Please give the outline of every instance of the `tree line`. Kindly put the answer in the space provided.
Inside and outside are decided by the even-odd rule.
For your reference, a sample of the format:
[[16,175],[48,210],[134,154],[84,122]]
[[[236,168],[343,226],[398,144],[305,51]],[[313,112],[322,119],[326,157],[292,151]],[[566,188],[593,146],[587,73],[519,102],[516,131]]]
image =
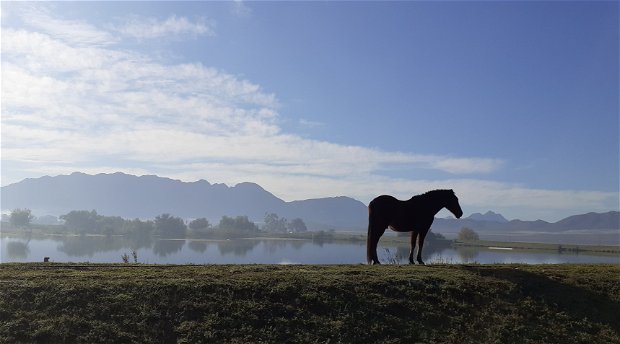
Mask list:
[[[213,234],[217,232],[250,234],[262,231],[269,232],[297,232],[308,231],[303,219],[297,218],[290,221],[275,214],[269,213],[265,215],[265,223],[262,228],[245,216],[239,216],[233,217],[223,216],[217,225],[213,225],[205,217],[194,219],[186,223],[182,218],[166,213],[157,216],[152,220],[145,220],[137,219],[130,220],[115,216],[106,216],[98,214],[95,210],[75,210],[60,216],[60,219],[64,221],[63,228],[81,234],[90,234],[111,235],[115,234],[146,235],[157,235],[168,238],[177,237],[183,237],[187,235],[198,236]],[[14,209],[8,217],[8,221],[14,228],[29,228],[34,217],[30,209]]]

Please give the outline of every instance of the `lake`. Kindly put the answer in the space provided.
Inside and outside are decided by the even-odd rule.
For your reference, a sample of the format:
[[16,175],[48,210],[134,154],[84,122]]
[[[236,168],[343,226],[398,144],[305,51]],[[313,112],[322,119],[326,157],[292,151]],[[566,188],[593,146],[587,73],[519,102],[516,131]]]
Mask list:
[[[0,262],[42,262],[44,257],[50,257],[51,262],[121,263],[125,254],[129,257],[129,261],[133,262],[132,251],[136,251],[138,263],[161,264],[351,264],[365,264],[365,242],[345,242],[341,241],[321,242],[309,240],[271,239],[260,238],[220,240],[197,240],[187,239],[175,240],[159,239],[150,237],[137,240],[130,240],[121,236],[104,237],[84,236],[52,236],[31,238],[2,236],[0,240],[1,258]],[[439,263],[443,264],[478,263],[484,264],[497,263],[553,264],[560,263],[607,263],[620,264],[620,256],[598,255],[579,253],[535,252],[499,249],[490,249],[466,247],[458,248],[435,248],[425,244],[423,260],[428,264]],[[394,244],[382,245],[380,241],[378,252],[380,260],[385,263],[390,262],[407,263],[408,247]]]

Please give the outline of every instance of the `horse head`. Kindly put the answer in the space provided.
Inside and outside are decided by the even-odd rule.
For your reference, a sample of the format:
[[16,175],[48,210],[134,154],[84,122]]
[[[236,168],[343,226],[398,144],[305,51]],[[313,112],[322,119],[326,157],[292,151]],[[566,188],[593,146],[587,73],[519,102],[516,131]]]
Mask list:
[[445,207],[451,212],[455,215],[456,218],[460,218],[463,214],[463,212],[458,201],[458,199],[453,190],[449,190],[450,192],[448,197],[447,198]]

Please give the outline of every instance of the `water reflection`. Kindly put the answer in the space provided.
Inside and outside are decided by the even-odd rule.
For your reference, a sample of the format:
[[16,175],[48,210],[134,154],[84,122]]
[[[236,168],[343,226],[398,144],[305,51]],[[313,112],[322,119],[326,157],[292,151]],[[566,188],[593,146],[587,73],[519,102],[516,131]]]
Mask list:
[[181,240],[159,239],[161,240],[156,240],[153,246],[153,252],[160,257],[164,257],[180,252],[185,244],[185,240]]
[[237,256],[245,256],[259,244],[259,241],[255,240],[224,240],[216,243],[220,254],[224,256],[230,254]]
[[28,246],[28,242],[16,241],[11,241],[13,242],[8,242],[6,247],[8,256],[12,258],[20,259],[24,259],[27,258],[30,253],[30,250]]
[[[83,236],[2,237],[0,244],[1,262],[38,262],[48,255],[53,262],[86,261],[108,263],[120,263],[124,254],[138,253],[137,261],[142,263],[183,264],[188,263],[243,264],[262,263],[275,264],[285,262],[291,262],[305,264],[357,264],[365,262],[365,243],[361,241],[350,242],[327,240],[314,241],[310,240],[246,239],[216,240],[180,239],[161,239],[150,236]],[[470,247],[461,247],[455,248],[424,245],[423,259],[428,263],[505,263],[620,263],[620,256],[596,256],[583,253],[555,252],[496,251]],[[408,263],[409,248],[407,244],[380,243],[379,254],[382,262]]]
[[201,240],[193,240],[189,242],[188,246],[192,251],[200,253],[204,253],[205,252],[207,248],[207,244],[205,241]]
[[57,246],[58,251],[62,252],[71,257],[92,257],[99,252],[105,252],[119,250],[125,246],[123,240],[118,237],[108,236],[110,237],[93,237],[82,235],[81,236],[63,237],[60,239],[61,243]]
[[[264,252],[268,254],[272,254],[286,247],[291,247],[296,250],[301,249],[304,245],[312,243],[306,240],[266,240],[263,244],[264,248]],[[314,242],[314,244],[320,247],[324,244],[324,240],[319,242]]]
[[[409,260],[410,246],[407,244],[401,244],[395,247],[392,247],[383,245],[379,242],[378,254],[379,254],[380,261],[388,263],[408,264]],[[437,245],[437,243],[427,242],[423,248],[422,257],[424,261],[428,261],[437,256],[445,249],[450,247],[443,245]]]
[[472,263],[476,262],[479,254],[480,250],[479,248],[471,247],[457,247],[456,250],[463,263]]

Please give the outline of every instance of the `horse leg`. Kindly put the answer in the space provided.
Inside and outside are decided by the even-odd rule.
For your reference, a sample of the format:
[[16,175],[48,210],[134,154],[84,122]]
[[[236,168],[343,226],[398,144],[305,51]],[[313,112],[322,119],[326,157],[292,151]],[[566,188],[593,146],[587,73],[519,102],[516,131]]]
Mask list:
[[416,244],[418,235],[418,232],[414,231],[412,231],[411,234],[411,239],[410,243],[411,243],[409,258],[409,262],[410,264],[414,264],[414,262],[413,257]]
[[371,222],[370,222],[368,227],[367,244],[367,260],[368,264],[380,264],[377,254],[377,247],[379,239],[383,235],[385,231],[385,227],[379,226]]
[[418,238],[418,248],[417,255],[416,259],[419,264],[423,265],[425,264],[422,259],[422,251],[425,237],[428,231],[427,229],[427,231],[423,231],[419,233]]

